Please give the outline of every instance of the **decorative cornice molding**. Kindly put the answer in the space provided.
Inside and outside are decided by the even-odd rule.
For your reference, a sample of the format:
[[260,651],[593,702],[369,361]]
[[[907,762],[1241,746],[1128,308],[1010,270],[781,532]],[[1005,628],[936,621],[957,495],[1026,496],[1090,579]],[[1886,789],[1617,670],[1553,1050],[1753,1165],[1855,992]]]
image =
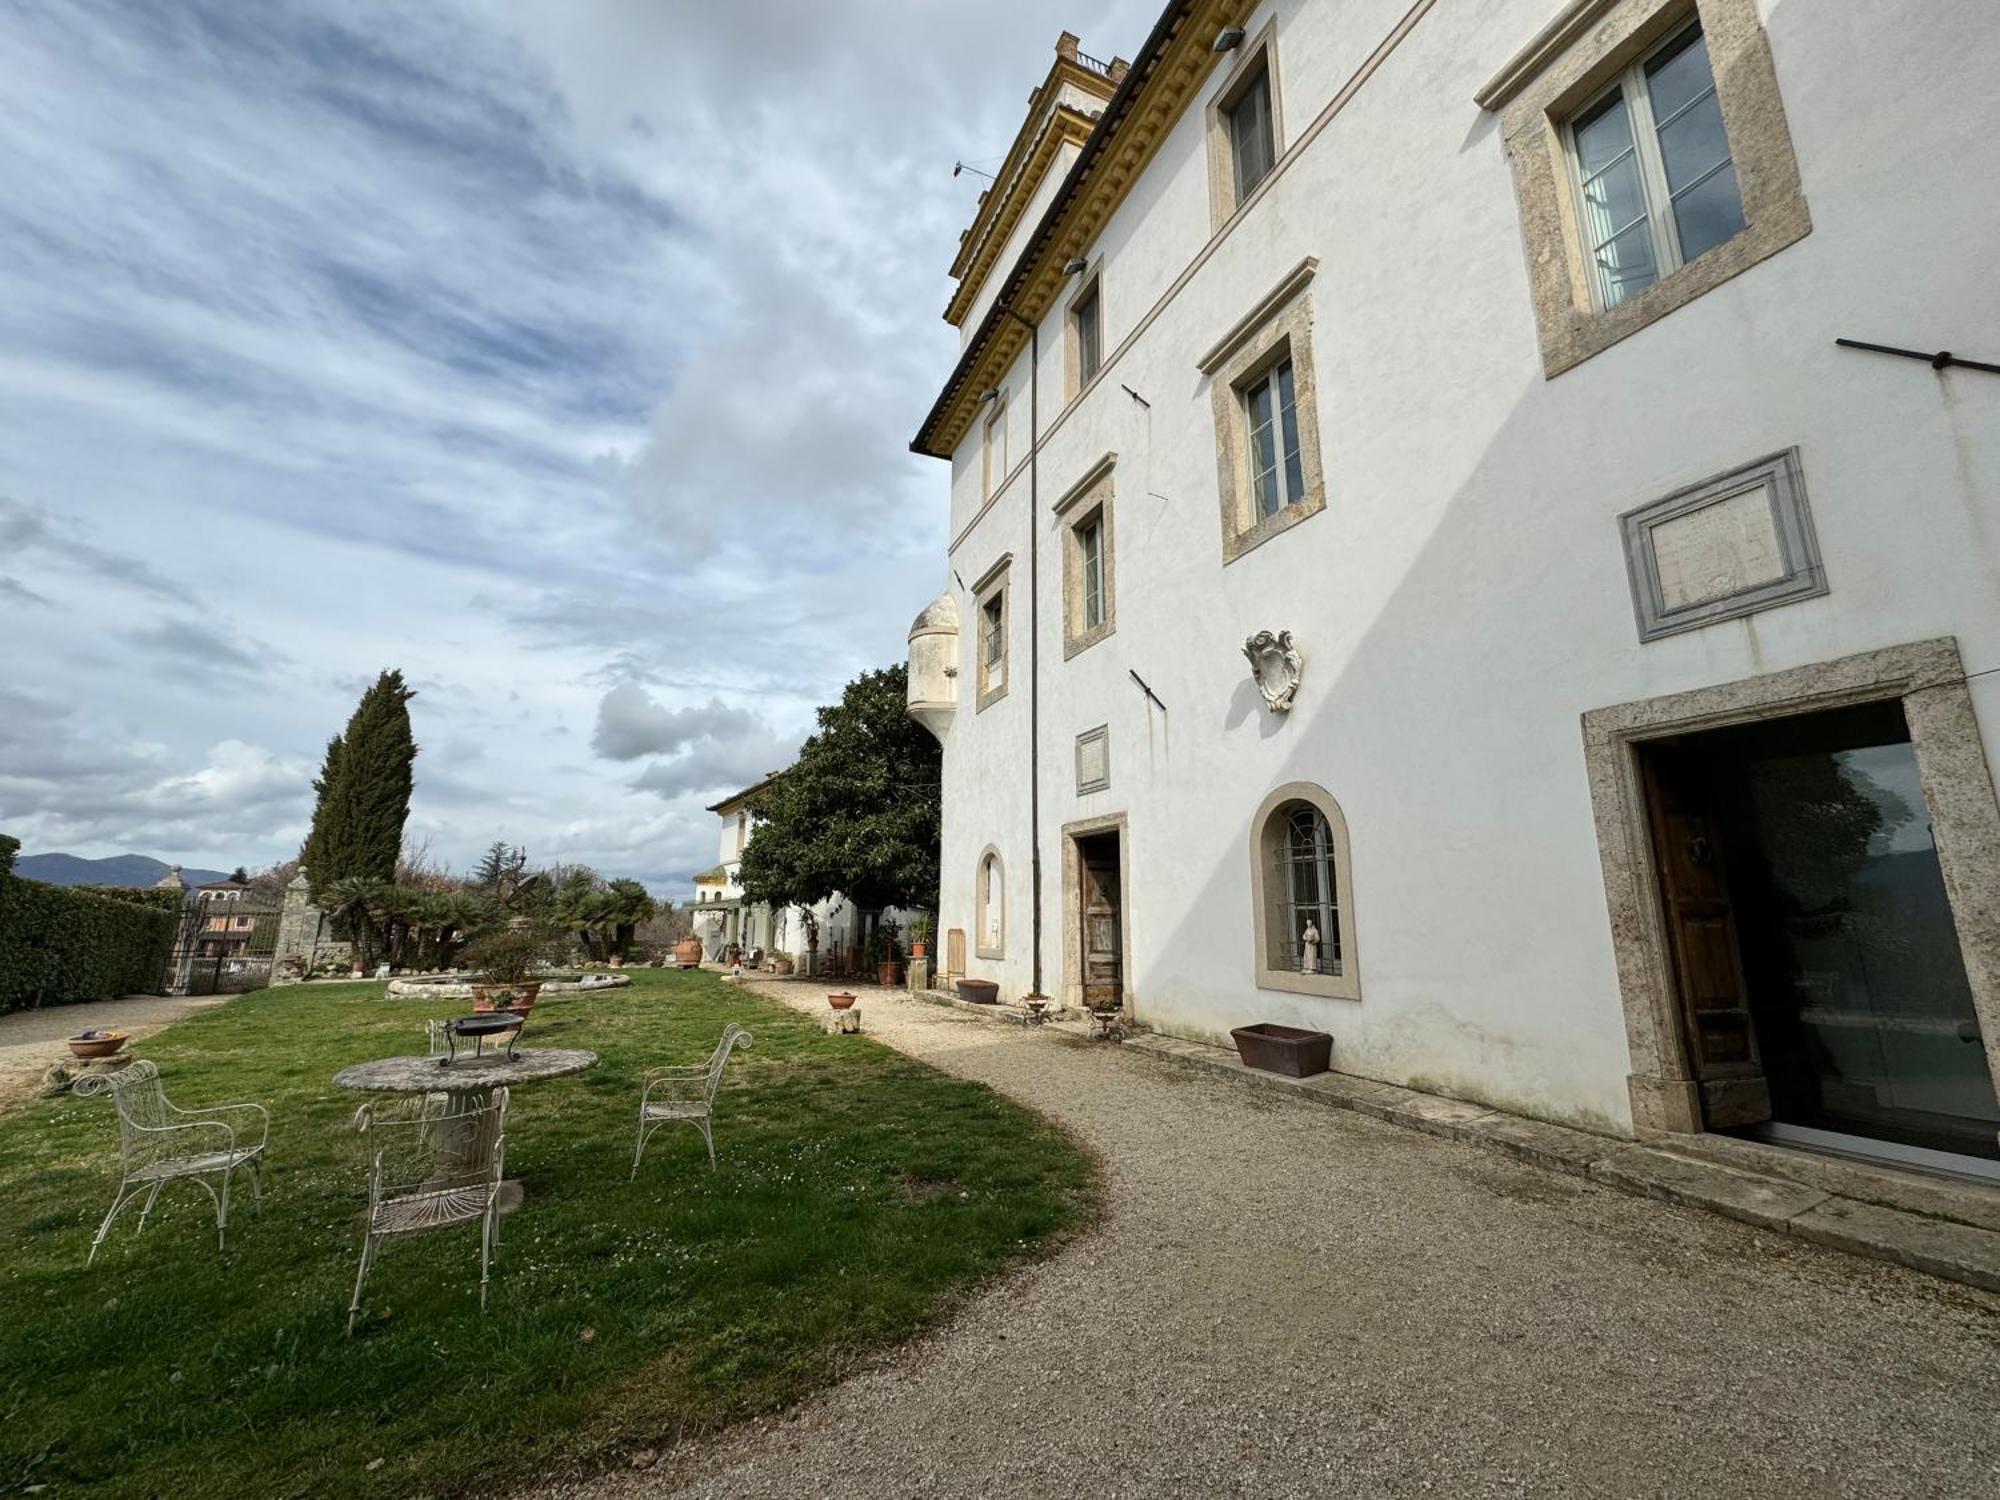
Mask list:
[[1081,147],[1095,125],[1097,118],[1058,102],[1044,128],[1035,135],[1028,159],[1016,169],[1004,164],[1000,185],[990,191],[966,237],[949,273],[959,282],[943,316],[954,326],[961,325],[999,257],[1064,143]]
[[1474,103],[1489,112],[1501,109],[1616,4],[1619,0],[1569,0],[1568,4],[1521,49],[1474,95]]
[[1254,0],[1172,0],[1109,102],[1058,193],[961,356],[961,360],[912,444],[914,451],[947,457],[970,426],[978,392],[996,384],[1028,341],[1023,321],[1038,323],[1066,285],[1061,268],[1071,258],[1083,253],[1123,200],[1222,57],[1211,46],[1223,27],[1239,24],[1254,7]]
[[986,592],[991,584],[997,581],[1001,575],[1009,569],[1014,558],[1010,551],[1002,554],[991,566],[974,581],[970,588],[969,592],[976,597]]
[[1107,451],[1052,505],[1051,510],[1054,515],[1061,516],[1088,496],[1090,492],[1100,481],[1113,472],[1117,458],[1116,451]]
[[1210,375],[1233,356],[1244,342],[1270,321],[1276,313],[1298,296],[1310,282],[1317,269],[1318,257],[1307,256],[1287,273],[1253,308],[1236,322],[1196,363],[1203,375]]

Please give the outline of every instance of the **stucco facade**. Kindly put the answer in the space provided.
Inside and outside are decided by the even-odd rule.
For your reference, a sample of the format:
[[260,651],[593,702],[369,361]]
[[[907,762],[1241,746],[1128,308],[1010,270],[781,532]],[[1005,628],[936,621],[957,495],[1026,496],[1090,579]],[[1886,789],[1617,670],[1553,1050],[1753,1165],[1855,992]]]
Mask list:
[[[1040,346],[989,378],[975,337],[914,447],[951,460],[950,608],[926,613],[958,627],[952,675],[933,628],[912,690],[945,745],[941,933],[968,932],[966,971],[1020,995],[1035,983],[1034,870],[1039,852],[1042,989],[1067,994],[1079,978],[1073,831],[1115,830],[1122,869],[1122,986],[1130,1013],[1162,1031],[1214,1039],[1253,1020],[1331,1031],[1340,1069],[1602,1129],[1694,1128],[1676,1025],[1632,998],[1656,979],[1626,928],[1657,898],[1606,824],[1622,818],[1598,713],[1703,692],[1779,705],[1749,684],[1789,673],[1785,707],[1811,704],[1815,671],[1847,683],[1846,659],[1917,647],[1932,676],[1881,678],[1915,726],[1951,643],[1963,668],[1950,752],[1916,746],[1987,1049],[2000,1046],[1992,868],[1950,850],[1941,805],[1967,800],[1975,829],[1990,823],[2000,669],[2000,376],[1837,347],[1840,336],[2000,361],[2000,291],[1985,254],[2000,228],[2000,141],[1985,127],[2000,11],[1976,0],[1925,7],[1756,0],[1645,3],[1217,2],[1171,5],[1098,131],[1160,130],[1136,172],[1089,211],[1090,180],[1042,181],[1010,251],[966,305],[1013,298]],[[1522,116],[1520,99],[1561,110],[1599,81],[1575,49],[1600,48],[1602,65],[1697,14],[1729,61],[1763,74],[1716,85],[1731,138],[1792,162],[1796,179],[1744,188],[1784,222],[1661,279],[1647,314],[1591,308],[1588,290],[1554,268],[1538,198],[1516,175],[1548,171],[1552,115]],[[1742,466],[1795,452],[1819,577],[1743,614],[1641,639],[1624,516]],[[1352,971],[1339,987],[1260,984],[1258,809],[1291,782],[1325,790],[1343,821]],[[1243,438],[1228,419],[1235,349],[1289,338],[1317,490],[1262,535],[1231,522]],[[1217,225],[1213,110],[1248,43],[1269,39],[1277,164]],[[1073,652],[1062,499],[1087,478],[1113,503],[1116,632]],[[1103,368],[1068,400],[1062,265],[1082,258],[1101,276]],[[1303,665],[1290,711],[1272,712],[1244,662],[1246,636],[1291,631]],[[979,709],[982,579],[1005,557],[1007,693]],[[987,493],[979,393],[993,386],[1016,424],[1008,477]],[[1005,931],[997,948],[981,932],[984,854],[998,852]],[[1102,727],[1109,772],[1079,792],[1078,738]],[[1245,31],[1235,50],[1210,50],[1225,25]]]

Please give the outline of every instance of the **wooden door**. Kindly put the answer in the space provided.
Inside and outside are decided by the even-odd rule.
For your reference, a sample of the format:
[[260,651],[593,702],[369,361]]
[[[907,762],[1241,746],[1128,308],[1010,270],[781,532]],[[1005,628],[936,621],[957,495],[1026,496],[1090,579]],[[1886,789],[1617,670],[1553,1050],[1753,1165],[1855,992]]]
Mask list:
[[1083,1004],[1091,1008],[1120,1006],[1123,1002],[1120,888],[1117,846],[1115,842],[1079,848],[1081,867]]
[[1642,751],[1653,848],[1690,1066],[1700,1090],[1704,1124],[1711,1128],[1747,1125],[1771,1118],[1772,1108],[1749,1004],[1718,826],[1702,761],[1688,750],[1650,745]]

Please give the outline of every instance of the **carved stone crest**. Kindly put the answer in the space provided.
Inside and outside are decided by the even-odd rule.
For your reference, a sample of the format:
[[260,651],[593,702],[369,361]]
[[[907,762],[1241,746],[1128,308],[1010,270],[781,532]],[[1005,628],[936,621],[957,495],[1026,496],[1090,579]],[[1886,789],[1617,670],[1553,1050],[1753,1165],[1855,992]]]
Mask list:
[[1272,713],[1286,713],[1291,709],[1302,671],[1302,657],[1294,645],[1292,633],[1287,630],[1278,632],[1260,631],[1246,639],[1243,651],[1250,664],[1253,678]]

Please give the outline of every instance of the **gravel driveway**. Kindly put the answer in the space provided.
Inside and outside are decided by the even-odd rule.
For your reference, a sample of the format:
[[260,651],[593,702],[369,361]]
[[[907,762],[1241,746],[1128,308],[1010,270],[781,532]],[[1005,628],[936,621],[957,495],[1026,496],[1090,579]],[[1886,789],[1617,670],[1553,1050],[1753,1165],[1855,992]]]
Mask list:
[[71,1060],[65,1038],[87,1029],[106,1028],[127,1031],[135,1041],[154,1034],[183,1017],[225,1002],[229,995],[198,997],[131,996],[112,1000],[19,1011],[0,1015],[0,1108],[10,1107],[34,1096],[50,1063]]
[[[1291,1496],[1344,1495],[1974,1496],[2000,1494],[2000,1298],[1580,1181],[1358,1115],[1264,1094],[1111,1045],[1036,1034],[870,991],[861,1002],[868,1031],[905,1052],[1010,1094],[1064,1123],[1104,1159],[1109,1196],[1104,1224],[1051,1260],[988,1289],[941,1330],[799,1409],[555,1495],[735,1497]],[[813,987],[770,985],[771,993],[819,1001]]]

